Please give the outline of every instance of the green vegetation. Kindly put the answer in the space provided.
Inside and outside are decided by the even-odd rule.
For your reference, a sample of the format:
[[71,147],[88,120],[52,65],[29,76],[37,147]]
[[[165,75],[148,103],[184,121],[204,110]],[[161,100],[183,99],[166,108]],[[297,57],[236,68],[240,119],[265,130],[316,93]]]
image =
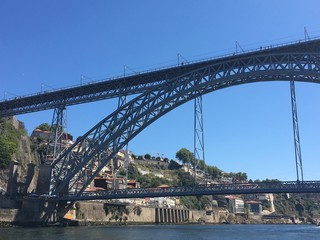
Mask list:
[[311,218],[316,211],[317,215],[319,211],[319,208],[316,203],[307,197],[301,194],[291,194],[293,195],[285,194],[275,194],[275,201],[274,199],[275,208],[278,214],[289,215],[294,215],[298,214],[299,217],[304,217],[311,216]]
[[194,180],[193,178],[189,173],[182,170],[176,170],[175,173],[177,177],[177,179],[175,183],[173,183],[173,186],[193,186],[194,184]]
[[177,170],[181,168],[182,166],[175,161],[174,160],[170,160],[168,167],[169,170]]
[[192,164],[194,159],[194,157],[193,153],[188,150],[189,149],[183,148],[179,150],[176,154],[176,158],[184,164]]
[[232,178],[234,182],[235,181],[247,181],[247,174],[242,172],[235,173],[229,172],[231,173],[223,173],[224,178],[225,177]]
[[[112,216],[108,219],[111,220],[113,220],[122,222],[122,221],[126,222],[128,218],[128,217],[124,215],[129,215],[130,211],[129,210],[126,206],[120,205],[109,205],[105,204],[104,207],[105,213],[106,215],[110,214]],[[141,213],[141,209],[140,207],[140,211],[139,216]]]
[[12,155],[17,152],[19,144],[19,139],[20,141],[21,136],[26,134],[24,130],[16,130],[12,125],[2,120],[0,122],[0,169],[7,169],[10,165],[10,163],[12,159]]
[[[242,172],[234,173],[228,173],[224,172],[215,166],[206,165],[204,161],[202,160],[197,160],[197,169],[205,170],[206,174],[210,176],[212,179],[217,178],[225,177],[234,179],[232,180],[235,181],[247,181],[247,174]],[[192,165],[193,167],[194,161],[194,154],[187,149],[185,148],[181,148],[176,154],[176,158],[180,161],[185,165]]]
[[162,184],[170,184],[170,183],[167,179],[155,176],[155,175],[151,173],[147,174],[144,175],[139,172],[135,166],[133,166],[128,169],[128,178],[131,179],[136,179],[137,181],[141,183],[141,187],[144,188],[152,188],[157,187]]
[[38,126],[36,128],[41,130],[44,131],[50,131],[51,126],[47,123],[43,123]]
[[209,207],[211,207],[211,202],[208,196],[184,196],[180,198],[183,205],[190,209],[200,210],[204,210]]

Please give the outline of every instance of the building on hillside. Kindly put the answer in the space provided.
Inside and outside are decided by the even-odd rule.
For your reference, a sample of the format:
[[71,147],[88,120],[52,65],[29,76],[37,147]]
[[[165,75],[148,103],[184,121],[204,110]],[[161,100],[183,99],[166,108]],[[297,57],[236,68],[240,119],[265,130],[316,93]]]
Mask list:
[[249,213],[257,214],[261,214],[262,212],[262,203],[258,201],[254,201],[252,200],[250,201],[246,201],[246,205],[247,203]]
[[[33,142],[39,145],[40,146],[45,146],[45,148],[47,148],[49,141],[51,133],[50,131],[46,131],[36,128],[38,129],[33,130],[31,137],[32,142]],[[63,133],[61,140],[61,144],[63,149],[69,148],[73,143],[73,137],[71,134],[67,133]],[[53,150],[49,152],[46,158],[46,160],[52,161],[53,159]],[[50,146],[52,150],[54,145],[55,144],[51,143],[50,142]]]
[[33,130],[33,133],[32,131],[31,137],[32,141],[35,141],[37,139],[47,142],[48,142],[50,135],[50,131],[44,131],[40,129],[36,128],[38,129]]
[[154,197],[152,198],[146,198],[145,201],[146,204],[155,207],[162,207],[175,208],[176,206],[176,197]]
[[[32,134],[31,135],[31,139],[34,140],[37,138],[38,138],[44,141],[48,142],[48,141],[50,137],[50,131],[46,131],[36,128],[38,129],[33,130]],[[73,143],[73,136],[71,134],[67,133],[63,133],[62,140],[63,138],[63,143],[68,144]]]
[[140,182],[139,182],[135,180],[127,180],[127,188],[140,188]]
[[262,201],[270,201],[270,198],[269,194],[257,194],[256,197],[257,200]]
[[124,178],[112,178],[100,177],[96,177],[94,180],[94,187],[97,187],[102,188],[106,190],[113,189],[126,189],[126,183]]
[[219,182],[225,184],[229,184],[233,183],[233,179],[229,177],[221,177],[219,180]]
[[231,213],[239,214],[243,214],[245,213],[244,208],[244,202],[241,198],[234,196],[226,196],[228,209]]

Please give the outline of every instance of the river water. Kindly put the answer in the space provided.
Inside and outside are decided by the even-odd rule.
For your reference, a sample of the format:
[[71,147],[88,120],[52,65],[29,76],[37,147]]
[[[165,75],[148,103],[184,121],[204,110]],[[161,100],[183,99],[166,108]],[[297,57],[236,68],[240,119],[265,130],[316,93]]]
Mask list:
[[176,240],[180,239],[187,240],[207,240],[211,239],[222,240],[226,239],[239,240],[265,239],[270,240],[279,239],[284,240],[288,239],[293,240],[313,240],[320,239],[320,227],[312,225],[144,225],[142,226],[92,226],[70,227],[27,228],[0,228],[0,240],[36,240],[40,239],[51,240],[71,240],[75,239],[80,240],[139,240],[147,239],[156,240]]

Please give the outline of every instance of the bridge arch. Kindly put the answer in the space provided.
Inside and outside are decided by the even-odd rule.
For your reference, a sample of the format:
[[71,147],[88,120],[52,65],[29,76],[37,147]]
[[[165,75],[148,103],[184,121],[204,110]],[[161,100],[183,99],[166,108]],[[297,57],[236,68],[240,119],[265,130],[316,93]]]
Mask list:
[[199,96],[221,89],[241,84],[268,81],[296,81],[320,83],[320,56],[319,51],[303,49],[302,51],[295,51],[270,53],[264,52],[236,57],[205,65],[176,77],[172,78],[148,91],[142,93],[123,106],[112,113],[100,122],[79,139],[53,163],[50,190],[51,194],[58,194],[67,189],[80,195],[100,171],[113,157],[119,150],[144,129],[166,113]]

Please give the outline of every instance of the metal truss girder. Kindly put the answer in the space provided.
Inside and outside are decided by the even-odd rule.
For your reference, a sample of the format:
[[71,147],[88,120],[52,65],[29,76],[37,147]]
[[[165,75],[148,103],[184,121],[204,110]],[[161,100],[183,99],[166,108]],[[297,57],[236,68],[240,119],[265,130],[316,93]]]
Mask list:
[[[285,57],[276,54],[277,58],[277,62],[271,62],[269,57],[265,56],[266,59],[255,65],[241,65],[239,61],[233,61],[239,63],[235,65],[228,62],[206,66],[172,79],[136,97],[101,121],[81,138],[59,158],[54,162],[52,170],[51,193],[57,194],[61,193],[64,188],[69,184],[69,191],[73,190],[76,194],[80,194],[112,157],[119,150],[140,132],[163,115],[184,103],[201,95],[220,89],[240,84],[263,81],[284,80],[290,81],[293,77],[296,81],[315,82],[319,83],[320,79],[319,68],[318,62],[310,59],[319,59],[319,53],[290,53]],[[304,61],[308,64],[314,64],[318,66],[313,69],[305,69],[300,61]],[[276,64],[280,66],[277,70],[268,66]],[[242,69],[235,71],[227,68],[231,66]],[[245,69],[255,69],[250,72],[243,71]],[[248,61],[248,63],[257,63],[257,61]],[[221,69],[224,69],[224,73],[221,73]],[[310,56],[306,58],[306,54]],[[114,143],[116,146],[112,147]]]
[[[287,45],[270,48],[239,54],[191,63],[148,72],[139,73],[129,76],[113,78],[98,82],[78,86],[60,90],[41,92],[29,96],[17,97],[14,99],[0,101],[0,117],[15,115],[43,110],[52,109],[60,105],[66,106],[118,97],[122,95],[129,95],[140,94],[167,82],[169,80],[196,70],[213,66],[213,71],[217,71],[221,74],[232,75],[239,73],[239,67],[244,66],[258,67],[260,64],[259,70],[267,70],[268,63],[284,62],[288,62],[285,58],[290,55],[301,54],[306,58],[311,58],[310,53],[314,53],[314,59],[305,59],[300,61],[311,62],[315,62],[314,67],[318,66],[320,47],[320,39],[316,39]],[[251,71],[254,69],[242,69],[242,71]],[[229,69],[231,72],[225,72]],[[219,77],[225,77],[222,75]]]
[[285,182],[264,182],[248,184],[225,184],[203,185],[198,185],[195,187],[174,187],[168,188],[136,189],[132,189],[110,190],[94,192],[84,192],[80,194],[76,194],[70,193],[65,195],[60,198],[51,200],[58,201],[94,200],[97,199],[111,199],[155,197],[181,196],[214,195],[241,194],[277,193],[320,193],[320,181],[306,181],[302,182],[294,181],[287,181]]
[[299,128],[298,123],[298,117],[296,101],[295,88],[294,80],[291,80],[290,83],[291,98],[292,112],[293,129],[294,137],[295,158],[296,166],[296,171],[297,181],[304,181],[302,158],[300,144]]
[[204,182],[205,183],[206,182],[205,171],[205,159],[204,138],[204,128],[203,121],[202,100],[202,96],[200,92],[199,91],[199,96],[195,98],[194,103],[194,185],[197,185],[197,173],[199,162],[197,161],[202,160],[203,162],[203,169],[199,169],[203,171],[204,178],[203,176]]
[[67,141],[66,120],[66,110],[65,106],[60,106],[56,108],[55,107],[50,131],[50,135],[48,141],[47,151],[46,162],[49,163],[48,159],[50,154],[52,154],[51,158],[55,159],[67,148],[66,139]]

